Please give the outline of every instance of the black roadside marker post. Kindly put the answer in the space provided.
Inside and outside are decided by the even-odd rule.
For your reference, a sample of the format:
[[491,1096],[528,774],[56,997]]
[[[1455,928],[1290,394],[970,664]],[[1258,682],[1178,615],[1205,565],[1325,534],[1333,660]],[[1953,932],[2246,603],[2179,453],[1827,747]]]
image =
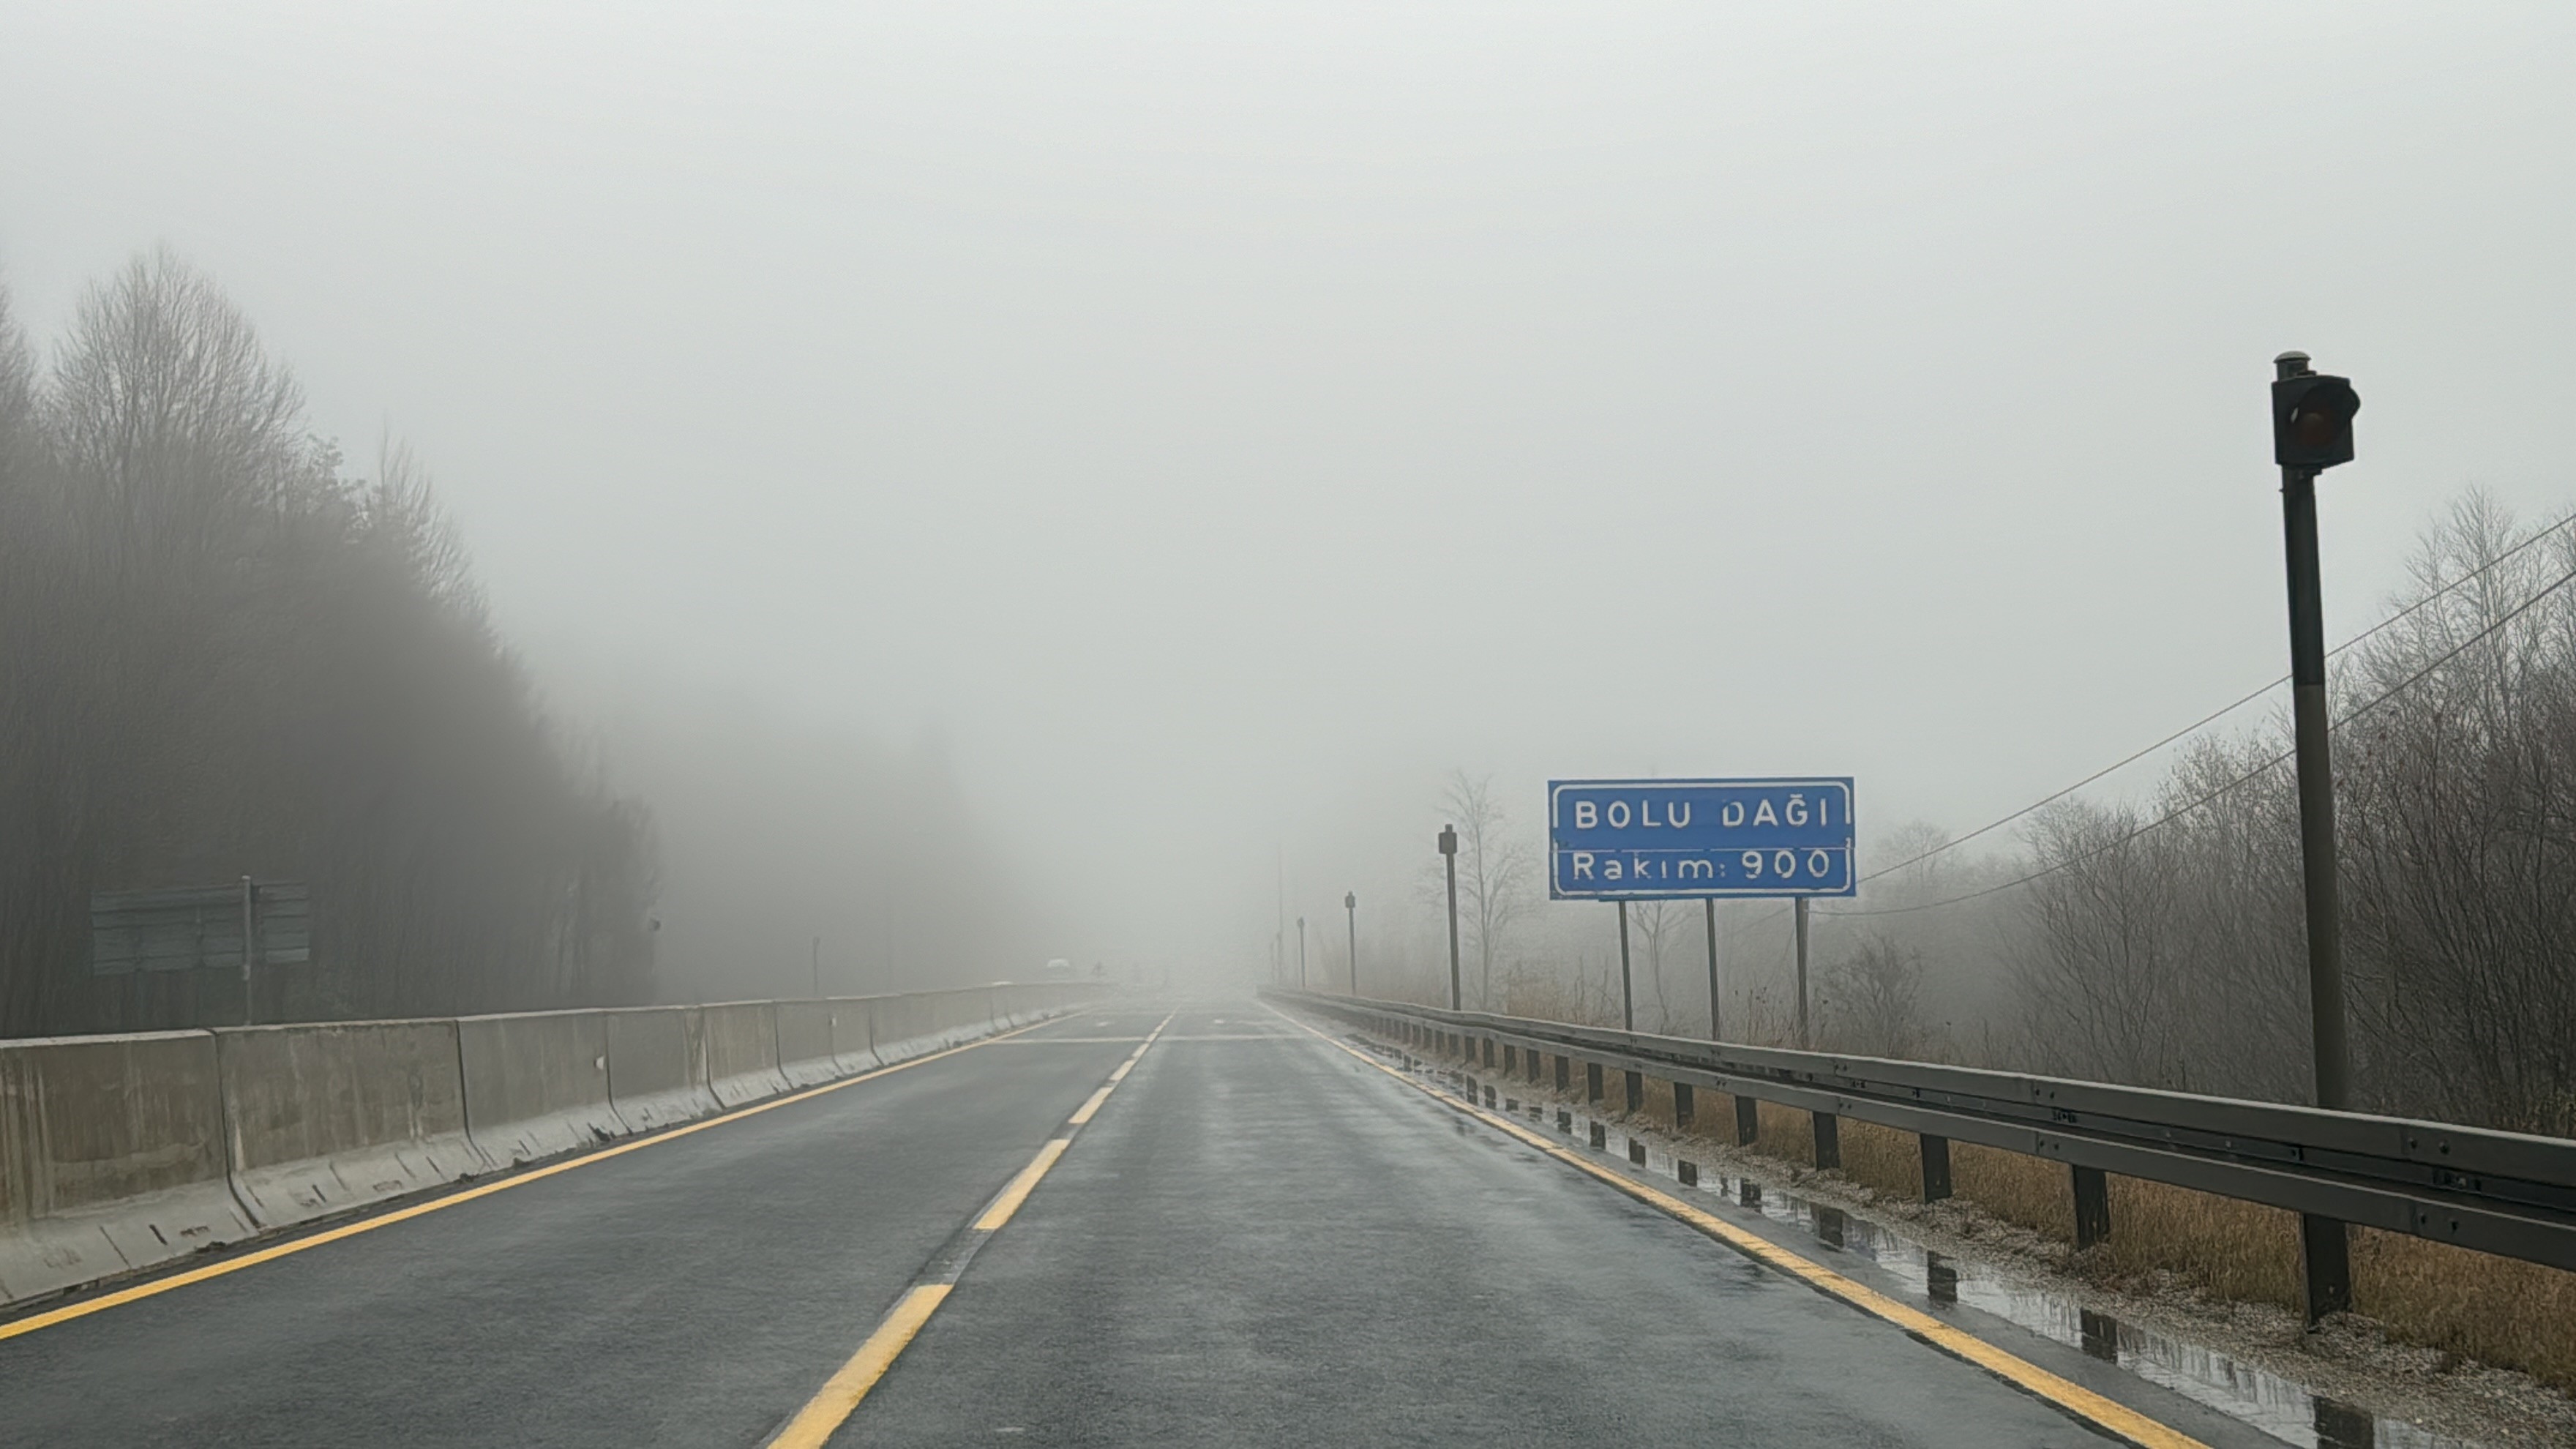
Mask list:
[[[2361,403],[2348,379],[2314,373],[2307,354],[2291,351],[2277,356],[2271,392],[2276,462],[2281,469],[2293,676],[2294,726],[2308,945],[2316,1103],[2321,1108],[2350,1111],[2352,1103],[2344,1006],[2332,773],[2315,492],[2317,474],[2354,458],[2353,421]],[[2306,1320],[2311,1329],[2325,1316],[2351,1307],[2348,1230],[2342,1221],[2307,1213],[2302,1220]]]
[[1450,968],[1450,1010],[1461,1010],[1461,986],[1457,907],[1456,868],[1457,836],[1453,826],[1444,824],[1437,840],[1438,849],[1443,858],[1446,877]]

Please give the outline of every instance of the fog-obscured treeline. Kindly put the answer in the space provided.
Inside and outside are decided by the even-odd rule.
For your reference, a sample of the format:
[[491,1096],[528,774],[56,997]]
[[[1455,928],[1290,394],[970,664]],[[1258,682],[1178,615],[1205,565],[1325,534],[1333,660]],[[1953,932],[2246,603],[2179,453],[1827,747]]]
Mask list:
[[782,719],[729,692],[667,690],[648,698],[629,692],[599,711],[613,774],[653,802],[665,866],[658,912],[662,988],[671,999],[857,994],[1027,978],[1057,949],[1039,931],[1025,890],[1001,859],[936,735],[896,750],[848,731]]
[[[812,849],[858,814],[889,835],[905,817],[936,817],[930,854],[972,852],[981,844],[950,821],[954,800],[852,747],[787,759],[756,733],[716,728],[670,746],[719,762],[703,769],[666,750],[648,773],[681,792],[686,838],[657,840],[655,812],[542,707],[530,677],[497,633],[422,473],[397,450],[357,470],[308,421],[301,389],[212,282],[165,254],[141,258],[90,289],[65,331],[40,350],[0,298],[0,1035],[233,1022],[245,1013],[237,970],[91,974],[92,892],[224,885],[245,876],[311,886],[312,962],[263,968],[252,1003],[260,1020],[427,1014],[769,994],[809,984],[805,944],[835,908],[866,915],[881,941],[903,940],[908,985],[1008,974],[940,896],[910,920],[864,910],[866,853]],[[701,873],[681,883],[683,967],[656,972],[662,852]],[[930,868],[918,860],[874,861],[900,879]],[[727,809],[700,808],[706,791],[729,792]],[[851,972],[826,987],[882,986]]]
[[502,1009],[642,998],[650,989],[651,824],[641,805],[610,793],[566,756],[492,627],[423,479],[396,454],[358,477],[307,422],[301,390],[211,282],[164,254],[138,260],[91,290],[45,367],[14,323],[0,322],[0,701],[0,1029],[13,1034],[240,1019],[238,979],[210,970],[92,978],[88,962],[92,891],[218,885],[242,876],[309,883],[314,899],[313,963],[271,968],[259,984],[261,1019]]
[[[2195,738],[2138,799],[2057,802],[1999,835],[1952,850],[1941,828],[1915,823],[1864,840],[1862,894],[1814,905],[1810,958],[1815,1044],[1835,1050],[1942,1059],[2226,1095],[2304,1102],[2313,1083],[2298,819],[2286,702],[2268,723]],[[2528,529],[2485,496],[2469,495],[2427,527],[2389,625],[2337,657],[2332,674],[2348,1001],[2357,1079],[2367,1109],[2576,1136],[2576,586],[2576,534]],[[1613,906],[1545,901],[1539,805],[1501,798],[1486,779],[1458,773],[1431,813],[1459,823],[1462,978],[1468,1005],[1607,1023],[1619,1017],[1618,944]],[[1717,908],[1722,1025],[1727,1038],[1785,1045],[1794,1035],[1793,923],[1787,902],[1741,902]],[[1639,1028],[1700,1036],[1708,1030],[1707,935],[1700,902],[1631,905],[1630,940]],[[1433,878],[1402,920],[1362,937],[1364,990],[1444,1001],[1448,950]],[[1335,940],[1315,978],[1339,988],[1347,979],[1347,950]]]

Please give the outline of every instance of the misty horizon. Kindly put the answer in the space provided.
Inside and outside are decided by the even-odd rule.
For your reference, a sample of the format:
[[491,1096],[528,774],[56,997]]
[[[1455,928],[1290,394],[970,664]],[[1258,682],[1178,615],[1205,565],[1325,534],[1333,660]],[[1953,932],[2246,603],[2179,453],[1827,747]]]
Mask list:
[[[1240,977],[1266,971],[1281,912],[1410,935],[1449,775],[1487,776],[1526,835],[1551,776],[1822,773],[1857,776],[1863,850],[1915,821],[1962,833],[2075,780],[2282,672],[2278,522],[2260,393],[2273,352],[2298,346],[2361,383],[2369,448],[2323,490],[2328,635],[2340,640],[2388,613],[2421,532],[2473,486],[2537,524],[2569,502],[2532,429],[2569,366],[2526,321],[2567,311],[2571,206],[2530,179],[2564,171],[2569,101],[2540,78],[2570,21],[2532,10],[2516,33],[2364,11],[2323,30],[2286,11],[1766,18],[1671,9],[1592,15],[966,11],[627,17],[557,8],[496,29],[469,15],[20,6],[0,72],[0,271],[33,338],[61,337],[86,285],[161,245],[224,288],[310,393],[312,424],[354,460],[408,445],[457,528],[498,626],[565,732],[660,813],[671,940],[746,908],[687,906],[729,771],[676,761],[668,742],[721,718],[736,740],[944,764],[1018,923],[977,952],[1007,977],[1056,955]],[[779,896],[755,973],[783,990],[843,894],[827,880]],[[2093,793],[2143,798],[2162,756]]]

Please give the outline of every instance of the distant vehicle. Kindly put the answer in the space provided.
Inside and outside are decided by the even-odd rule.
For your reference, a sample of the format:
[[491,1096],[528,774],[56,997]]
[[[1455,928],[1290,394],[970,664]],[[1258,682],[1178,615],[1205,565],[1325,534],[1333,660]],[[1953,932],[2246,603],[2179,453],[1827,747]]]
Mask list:
[[1071,981],[1076,979],[1076,972],[1072,963],[1064,957],[1048,960],[1042,971],[1042,979],[1049,982],[1060,981]]

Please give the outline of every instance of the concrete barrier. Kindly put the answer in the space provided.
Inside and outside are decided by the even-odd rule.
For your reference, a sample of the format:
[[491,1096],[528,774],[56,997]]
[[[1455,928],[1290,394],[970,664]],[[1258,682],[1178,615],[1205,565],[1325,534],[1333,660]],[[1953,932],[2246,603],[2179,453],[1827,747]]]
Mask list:
[[1023,988],[1010,985],[996,985],[988,990],[991,1020],[997,1030],[1014,1029],[1031,1023],[1037,1018],[1022,1008]]
[[444,1019],[222,1029],[215,1032],[231,1170],[238,1199],[262,1228],[285,1226],[459,1180],[491,1166],[467,1136],[457,1023]]
[[0,1304],[58,1292],[296,1223],[714,1113],[809,1084],[900,1062],[1069,1009],[1080,993],[1066,986],[996,987],[820,1001],[490,1015],[447,1020],[342,1023],[0,1042]]
[[496,1167],[525,1163],[627,1135],[629,1129],[610,1102],[605,1012],[567,1011],[465,1017],[456,1021],[465,1094],[467,1128],[472,1141]]
[[884,1064],[875,1049],[877,1025],[877,1002],[882,998],[845,997],[833,999],[833,1053],[845,1075],[873,1070]]
[[788,1091],[788,1083],[779,1069],[776,1020],[772,1003],[756,1002],[710,1005],[702,1008],[707,1076],[710,1087],[723,1106],[729,1109]]
[[940,1048],[935,1026],[935,1014],[927,993],[913,993],[869,998],[874,1025],[874,1054],[882,1061],[891,1064],[922,1055]]
[[189,1031],[0,1042],[0,1301],[16,1301],[152,1266],[253,1235],[257,1226],[235,1197],[229,1181],[219,1064],[212,1032]]
[[779,1069],[791,1087],[806,1087],[834,1080],[845,1074],[835,1050],[835,1017],[842,1007],[832,1000],[794,1000],[774,1003]]
[[990,1033],[994,1029],[990,988],[977,987],[938,992],[932,995],[936,1035],[942,1047],[952,1047]]
[[635,1132],[651,1131],[713,1114],[723,1109],[707,1078],[703,1015],[697,1007],[646,1007],[604,1011],[610,1101],[620,1119]]

